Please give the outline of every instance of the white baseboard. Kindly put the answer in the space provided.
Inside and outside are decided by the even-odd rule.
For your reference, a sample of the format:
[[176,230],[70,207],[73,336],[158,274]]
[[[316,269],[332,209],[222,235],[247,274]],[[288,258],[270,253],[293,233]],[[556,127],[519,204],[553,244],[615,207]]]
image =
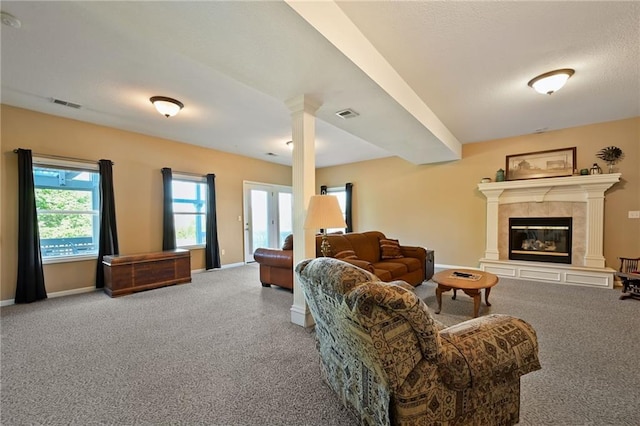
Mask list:
[[[48,298],[52,298],[65,296],[77,294],[86,293],[98,290],[102,290],[94,287],[86,287],[82,288],[75,289],[49,293],[47,295]],[[222,269],[237,267],[246,265],[244,262],[239,262],[237,263],[229,264],[221,266],[221,270]],[[0,307],[7,306],[15,304],[15,299],[9,299],[0,301]],[[208,272],[207,270],[203,269],[198,269],[190,271],[193,273],[199,273]]]
[[290,309],[291,315],[291,322],[302,327],[307,328],[313,326],[315,322],[309,310],[302,307],[296,305],[292,305]]
[[435,272],[440,272],[441,270],[454,269],[462,269],[481,270],[477,267],[466,266],[460,265],[438,264],[435,264],[433,268],[437,271]]
[[87,287],[69,290],[64,291],[56,292],[49,294],[48,295],[49,298],[52,298],[65,296],[77,294],[93,292],[94,291],[102,291],[102,289],[98,289],[94,286],[90,287]]
[[[98,289],[94,286],[90,287],[87,287],[75,289],[61,291],[57,292],[47,293],[47,298],[53,298],[66,296],[78,294],[87,293],[99,290],[101,291],[103,289]],[[7,306],[15,304],[15,299],[6,300],[0,301],[0,307]]]
[[237,262],[239,263],[234,263],[230,264],[222,265],[221,269],[232,268],[242,266],[246,265],[245,264],[244,262]]
[[[235,263],[223,265],[219,269],[235,268],[234,267],[244,266],[246,264],[243,262],[237,262],[239,263]],[[207,270],[205,269],[197,269],[190,272],[195,273],[212,272],[216,270],[216,269]]]

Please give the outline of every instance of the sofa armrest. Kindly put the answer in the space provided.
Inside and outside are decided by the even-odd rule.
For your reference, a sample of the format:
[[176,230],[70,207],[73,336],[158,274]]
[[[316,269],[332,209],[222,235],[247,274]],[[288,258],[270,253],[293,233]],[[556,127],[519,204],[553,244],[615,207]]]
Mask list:
[[415,293],[415,287],[405,281],[399,280],[396,280],[388,282],[388,284],[395,285],[399,286],[414,293]]
[[532,327],[524,321],[507,315],[491,315],[474,319],[445,329],[440,332],[442,351],[438,366],[444,383],[453,389],[460,390],[473,386],[477,386],[490,380],[515,379],[527,373],[540,369],[538,354],[538,346],[536,334]]
[[358,267],[374,274],[375,274],[375,269],[372,263],[364,260],[358,259],[340,259],[340,260]]
[[263,248],[257,248],[254,253],[254,259],[260,264],[281,268],[289,268],[293,271],[293,250],[286,250]]
[[421,260],[424,263],[426,260],[427,254],[426,249],[422,247],[410,246],[400,246],[400,249],[404,257],[416,258]]

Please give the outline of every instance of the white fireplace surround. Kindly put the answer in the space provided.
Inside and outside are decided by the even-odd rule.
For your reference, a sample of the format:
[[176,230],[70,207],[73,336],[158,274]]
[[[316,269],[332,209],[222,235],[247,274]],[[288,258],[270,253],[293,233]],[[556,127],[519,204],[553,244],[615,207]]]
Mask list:
[[[487,198],[486,227],[486,248],[484,258],[480,259],[480,269],[500,276],[523,279],[609,288],[613,288],[615,270],[605,267],[605,259],[603,255],[604,207],[605,192],[620,180],[621,173],[604,174],[510,181],[478,184],[478,188]],[[564,264],[509,260],[506,248],[508,244],[508,220],[501,220],[501,208],[503,218],[510,211],[526,211],[530,208],[536,212],[535,216],[558,216],[557,212],[550,214],[543,213],[555,210],[563,211],[569,216],[574,212],[573,236],[574,252],[571,264]]]

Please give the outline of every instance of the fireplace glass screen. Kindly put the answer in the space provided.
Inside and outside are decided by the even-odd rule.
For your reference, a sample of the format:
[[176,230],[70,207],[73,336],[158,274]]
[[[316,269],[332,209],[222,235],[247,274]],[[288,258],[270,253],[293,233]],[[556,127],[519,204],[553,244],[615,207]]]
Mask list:
[[572,217],[545,217],[543,218],[509,218],[509,259],[570,264],[571,260]]

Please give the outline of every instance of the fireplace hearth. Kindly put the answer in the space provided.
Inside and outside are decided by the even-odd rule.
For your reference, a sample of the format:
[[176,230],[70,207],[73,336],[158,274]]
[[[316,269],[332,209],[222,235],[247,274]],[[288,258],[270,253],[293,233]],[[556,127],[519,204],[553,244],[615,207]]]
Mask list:
[[542,262],[571,264],[572,217],[535,217],[517,218],[511,217],[509,221],[509,259]]

